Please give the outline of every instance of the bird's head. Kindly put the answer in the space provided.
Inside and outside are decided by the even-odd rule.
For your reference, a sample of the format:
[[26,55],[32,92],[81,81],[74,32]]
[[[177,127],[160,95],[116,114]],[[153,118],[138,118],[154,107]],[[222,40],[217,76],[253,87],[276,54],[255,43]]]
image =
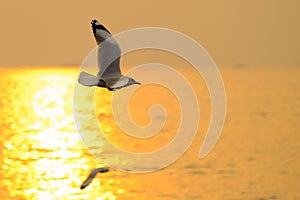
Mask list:
[[136,84],[140,85],[142,84],[136,81],[132,78],[129,78],[129,82],[127,83],[128,87],[130,85]]

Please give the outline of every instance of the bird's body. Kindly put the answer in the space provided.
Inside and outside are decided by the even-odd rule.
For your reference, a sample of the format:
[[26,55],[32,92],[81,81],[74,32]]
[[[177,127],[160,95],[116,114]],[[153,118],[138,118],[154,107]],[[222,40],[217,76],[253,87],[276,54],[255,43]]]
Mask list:
[[120,69],[120,64],[121,50],[116,40],[112,36],[108,30],[96,20],[92,20],[91,25],[92,23],[92,28],[94,36],[98,45],[98,63],[99,71],[97,76],[92,75],[85,72],[81,72],[79,76],[78,82],[85,86],[95,86],[107,88],[108,90],[113,91],[135,84],[141,84],[137,82],[132,78],[127,76],[123,76]]

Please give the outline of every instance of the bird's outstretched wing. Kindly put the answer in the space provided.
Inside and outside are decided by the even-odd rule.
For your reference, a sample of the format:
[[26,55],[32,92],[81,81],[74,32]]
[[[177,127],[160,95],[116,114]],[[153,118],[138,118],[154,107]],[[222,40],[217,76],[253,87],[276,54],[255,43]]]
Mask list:
[[91,21],[94,36],[98,45],[98,68],[99,66],[98,78],[104,80],[112,78],[119,78],[122,76],[120,68],[120,62],[121,50],[117,42],[106,28],[96,20],[92,20],[92,23]]

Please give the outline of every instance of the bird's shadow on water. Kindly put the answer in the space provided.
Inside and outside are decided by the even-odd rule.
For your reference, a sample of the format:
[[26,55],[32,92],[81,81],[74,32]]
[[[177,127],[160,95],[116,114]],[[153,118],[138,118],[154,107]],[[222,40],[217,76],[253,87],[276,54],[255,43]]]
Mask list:
[[80,189],[83,189],[87,187],[92,181],[96,176],[99,173],[105,173],[109,171],[109,168],[105,167],[100,167],[102,168],[96,168],[91,171],[89,175],[86,179],[82,184],[80,187]]

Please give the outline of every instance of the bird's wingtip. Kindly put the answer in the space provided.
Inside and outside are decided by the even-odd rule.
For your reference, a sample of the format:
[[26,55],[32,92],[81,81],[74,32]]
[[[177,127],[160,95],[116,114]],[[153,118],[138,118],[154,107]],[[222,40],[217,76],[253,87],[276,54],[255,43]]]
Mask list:
[[95,31],[98,30],[103,30],[109,33],[111,32],[107,31],[109,30],[105,28],[98,20],[94,19],[91,21],[91,24],[95,35]]
[[93,19],[92,21],[91,19],[91,24],[94,25],[100,25],[100,24],[97,19]]

